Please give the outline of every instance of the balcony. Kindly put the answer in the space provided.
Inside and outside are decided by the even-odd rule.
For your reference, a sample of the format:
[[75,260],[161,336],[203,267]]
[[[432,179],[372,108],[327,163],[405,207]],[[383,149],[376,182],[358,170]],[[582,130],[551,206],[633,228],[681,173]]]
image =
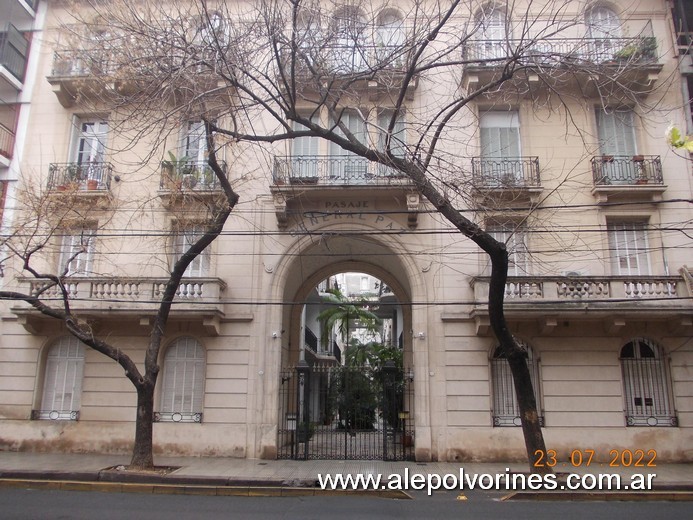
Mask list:
[[[168,203],[172,203],[182,198],[189,199],[203,199],[216,196],[223,193],[219,180],[207,162],[183,159],[176,161],[161,161],[161,176],[159,190],[159,196]],[[217,161],[225,175],[227,172],[227,165],[225,161]]]
[[663,180],[663,174],[660,156],[645,155],[623,156],[602,155],[590,158],[594,184],[592,192],[600,203],[613,199],[627,197],[631,199],[635,197],[645,197],[655,200],[661,199],[661,195],[666,189]]
[[[549,333],[557,324],[557,320],[582,320],[595,319],[604,321],[609,333],[616,333],[629,322],[636,323],[646,317],[650,320],[669,322],[673,326],[691,326],[690,314],[693,309],[684,278],[675,276],[619,276],[597,277],[588,276],[566,277],[543,277],[539,276],[509,277],[505,287],[505,302],[506,316],[510,322],[538,321],[543,333]],[[481,335],[489,334],[487,307],[490,277],[475,277],[471,282],[474,292],[474,309],[472,313],[477,324],[477,333]]]
[[[307,91],[319,91],[325,81],[329,81],[332,88],[342,87],[367,93],[370,101],[377,101],[383,95],[397,91],[402,87],[408,64],[408,54],[409,48],[403,45],[388,45],[349,41],[324,41],[312,46],[307,45],[299,47],[294,65],[294,75],[298,88]],[[405,95],[405,100],[411,100],[418,85],[418,76],[414,76],[408,85]],[[289,77],[291,64],[290,57],[294,55],[287,49],[283,62],[284,72]]]
[[62,193],[69,195],[77,195],[85,200],[100,199],[107,199],[110,195],[111,181],[113,177],[113,164],[105,162],[91,162],[83,163],[72,162],[68,163],[53,163],[49,165],[48,188],[49,192]]
[[0,165],[3,164],[2,159],[3,158],[7,160],[7,165],[9,165],[9,162],[12,158],[15,140],[15,133],[0,123]]
[[[142,325],[148,325],[151,317],[155,315],[167,281],[167,278],[120,278],[98,277],[72,277],[64,281],[69,297],[71,309],[82,318],[103,321],[135,320]],[[184,278],[175,297],[171,313],[171,321],[199,321],[209,334],[218,333],[219,320],[224,314],[222,295],[226,288],[226,284],[218,278]],[[44,325],[52,322],[27,305],[20,304],[11,310],[20,317],[20,321],[31,333],[36,333]],[[21,286],[20,290],[36,294],[46,287],[48,282],[31,278],[19,279]],[[41,293],[40,299],[49,304],[60,306],[61,293],[57,287],[53,286]]]
[[[340,199],[339,206],[334,206],[334,209],[354,211],[364,207],[364,199],[390,201],[407,209],[409,227],[415,228],[417,224],[420,196],[414,184],[410,179],[393,168],[353,155],[336,155],[332,156],[275,156],[271,191],[274,197],[275,211],[280,229],[285,229],[288,225],[289,214],[305,211],[312,202],[325,209],[327,200],[331,203],[336,199]],[[300,198],[301,204],[295,203]]]
[[0,93],[7,89],[16,92],[22,90],[29,48],[29,42],[17,28],[9,23],[0,34]]
[[526,157],[513,157],[495,158],[473,157],[471,162],[472,170],[472,180],[474,188],[478,194],[486,198],[492,198],[496,200],[505,199],[516,201],[526,199],[533,203],[537,201],[538,197],[542,190],[539,171],[539,161],[537,156],[530,156]]
[[111,59],[102,52],[85,49],[67,50],[55,52],[52,73],[47,79],[62,106],[66,108],[73,107],[78,97],[83,96],[90,98],[104,94],[109,81],[113,74],[113,64]]
[[499,79],[505,67],[507,57],[512,56],[516,49],[522,49],[522,57],[519,64],[525,71],[507,82],[510,89],[516,88],[530,95],[526,85],[534,85],[538,88],[545,81],[565,86],[579,87],[584,95],[595,95],[599,88],[603,94],[605,87],[605,81],[643,93],[648,92],[657,78],[662,66],[657,57],[657,43],[654,36],[640,36],[631,38],[580,38],[542,39],[527,48],[528,40],[482,40],[469,42],[464,48],[463,57],[465,64],[463,72],[463,88],[468,89],[480,88]]

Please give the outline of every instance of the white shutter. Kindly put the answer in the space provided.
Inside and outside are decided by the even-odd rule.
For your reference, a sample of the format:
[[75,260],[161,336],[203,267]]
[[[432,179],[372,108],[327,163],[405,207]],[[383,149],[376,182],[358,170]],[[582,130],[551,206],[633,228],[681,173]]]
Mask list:
[[650,275],[650,270],[647,239],[645,222],[610,222],[607,227],[612,268],[612,274],[619,275]]
[[81,394],[84,360],[84,349],[81,343],[74,337],[64,337],[51,346],[46,357],[42,398],[41,403],[40,418],[61,419],[73,419],[72,412],[79,412],[81,401]]
[[85,228],[80,230],[66,230],[61,240],[58,268],[60,274],[66,272],[67,276],[89,276],[92,272],[95,253],[95,240],[96,230],[92,228]]
[[205,352],[201,345],[194,338],[184,337],[176,340],[167,350],[164,359],[163,381],[161,399],[161,413],[165,414],[164,418],[170,420],[167,414],[181,414],[181,420],[190,421],[195,414],[201,414],[203,407],[205,368]]
[[104,162],[106,141],[108,130],[108,122],[101,120],[84,121],[77,118],[74,123],[78,125],[78,130],[74,153],[74,162],[82,164],[93,162]]
[[622,155],[630,157],[636,154],[636,146],[632,111],[628,110],[617,110],[606,112],[602,110],[597,110],[597,116],[598,136],[602,155]]
[[[199,225],[190,225],[179,230],[174,237],[174,252],[176,262],[204,233],[204,229]],[[192,261],[188,266],[184,274],[185,277],[204,277],[208,275],[211,265],[211,246],[208,246],[196,257]]]
[[205,161],[206,151],[206,142],[204,124],[202,121],[191,121],[187,123],[185,131],[182,137],[181,149],[181,158],[186,156],[189,161],[199,163]]
[[[394,156],[402,158],[406,156],[406,135],[404,114],[400,112],[396,118],[390,143],[390,146]],[[384,151],[386,139],[386,135],[393,113],[392,111],[384,111],[379,114],[378,123],[379,128],[378,139],[378,148]]]

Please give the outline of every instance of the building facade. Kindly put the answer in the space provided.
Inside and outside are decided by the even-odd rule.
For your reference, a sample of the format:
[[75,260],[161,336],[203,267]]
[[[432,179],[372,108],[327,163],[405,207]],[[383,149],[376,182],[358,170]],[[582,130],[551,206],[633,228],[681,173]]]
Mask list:
[[[565,461],[574,450],[594,450],[599,460],[609,460],[610,451],[639,450],[658,461],[693,461],[693,314],[690,241],[692,161],[670,150],[663,137],[670,122],[686,126],[683,66],[687,50],[676,44],[676,6],[661,0],[647,0],[625,10],[615,2],[562,1],[566,16],[581,21],[555,36],[545,34],[522,73],[472,99],[442,146],[441,162],[454,160],[448,185],[452,193],[463,176],[467,183],[457,194],[474,221],[508,246],[511,258],[504,305],[513,334],[525,346],[547,444]],[[401,349],[407,390],[397,414],[411,433],[397,440],[415,460],[464,461],[524,460],[526,455],[507,364],[491,332],[488,313],[489,266],[486,256],[436,212],[410,179],[316,136],[249,146],[230,138],[219,147],[218,157],[241,198],[219,238],[188,266],[166,329],[156,399],[155,454],[247,457],[312,456],[308,443],[286,434],[297,429],[293,395],[284,391],[300,360],[317,370],[306,328],[317,331],[320,284],[338,274],[363,273],[387,287],[378,293],[380,306],[393,308],[390,341]],[[35,73],[27,131],[36,145],[20,151],[22,181],[45,199],[15,198],[25,214],[42,214],[26,200],[69,201],[58,226],[34,224],[47,235],[36,255],[40,272],[60,273],[74,313],[98,335],[142,364],[153,318],[173,261],[193,243],[220,188],[209,170],[202,117],[188,111],[168,111],[165,131],[143,132],[105,102],[107,89],[99,81],[108,61],[84,48],[70,48],[62,24],[71,20],[65,3],[47,0],[46,33]],[[129,452],[133,440],[136,394],[119,365],[71,337],[63,324],[20,301],[2,301],[0,329],[0,448],[7,450]],[[452,28],[476,28],[459,50],[457,69],[421,71],[403,95],[408,111],[393,117],[390,92],[401,79],[374,77],[353,87],[364,91],[357,103],[340,103],[341,131],[374,146],[390,138],[393,153],[405,155],[415,146],[422,121],[413,115],[428,113],[452,91],[468,92],[496,82],[529,14],[536,23],[549,23],[539,6],[514,12],[482,1],[473,12],[457,13]],[[375,53],[404,46],[410,4],[394,2],[362,24],[375,24]],[[34,278],[11,258],[4,263],[3,289],[38,294],[49,304],[59,303],[60,291]],[[346,36],[330,49],[335,71],[345,76],[364,68],[366,59]],[[336,25],[354,26],[359,14],[334,15]],[[331,115],[324,107],[310,115],[328,126]],[[207,30],[217,34],[223,18],[207,17]],[[335,350],[317,348],[319,355],[339,365]],[[126,92],[130,83],[113,81],[113,91]],[[599,69],[617,80],[605,83],[593,71]],[[253,126],[272,128],[272,120],[254,119]],[[590,63],[588,74],[565,63]],[[196,88],[211,88],[201,75]],[[356,449],[349,457],[373,457]],[[322,34],[308,23],[308,34]],[[287,443],[303,451],[285,451]]]

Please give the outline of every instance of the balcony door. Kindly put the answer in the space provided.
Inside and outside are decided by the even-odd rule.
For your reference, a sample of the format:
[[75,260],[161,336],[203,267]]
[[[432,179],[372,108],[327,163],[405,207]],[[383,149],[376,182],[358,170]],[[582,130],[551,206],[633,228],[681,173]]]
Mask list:
[[646,230],[646,222],[640,221],[613,221],[608,223],[607,228],[609,240],[609,249],[611,257],[612,274],[629,276],[650,275],[650,266],[648,252],[648,244]]
[[[329,180],[334,183],[353,184],[358,184],[368,181],[371,176],[368,170],[368,161],[365,159],[345,150],[331,141],[329,149],[330,155]],[[345,110],[340,115],[339,125],[334,122],[331,123],[335,128],[336,133],[343,137],[347,136],[340,126],[343,125],[360,143],[367,144],[366,139],[366,127],[365,122],[358,111],[354,110]]]
[[73,144],[71,148],[70,162],[75,164],[68,169],[69,181],[81,184],[89,180],[96,180],[100,185],[106,182],[104,165],[106,144],[108,132],[108,122],[101,119],[86,120],[79,118],[75,118],[74,125]]
[[586,17],[586,23],[589,37],[593,46],[593,59],[598,62],[607,61],[613,59],[613,55],[619,48],[619,44],[617,39],[621,37],[621,22],[617,14],[609,8],[602,6],[596,6],[588,11]]
[[333,23],[334,37],[334,47],[331,58],[332,58],[335,72],[345,74],[360,72],[367,68],[366,22],[355,8],[345,8],[340,10],[335,14]]
[[[288,173],[288,177],[294,182],[298,181],[311,182],[317,182],[320,176],[321,166],[320,168],[319,146],[320,138],[316,136],[306,136],[302,137],[298,137],[292,140],[292,156]],[[307,130],[308,128],[294,121],[292,130],[297,131]],[[309,119],[315,123],[318,116],[313,116]]]
[[505,13],[499,9],[491,7],[487,7],[477,15],[477,33],[475,37],[477,41],[477,57],[480,61],[487,60],[492,60],[489,65],[497,64],[498,61],[506,57],[507,33],[506,20]]
[[519,117],[517,111],[489,111],[481,114],[480,118],[481,172],[483,186],[513,186],[521,183],[523,178],[522,163],[520,159],[521,151]]
[[597,109],[597,125],[600,150],[602,157],[602,172],[603,178],[602,182],[606,184],[634,184],[639,173],[638,169],[642,164],[633,161],[633,157],[637,154],[633,112],[629,110],[607,110]]

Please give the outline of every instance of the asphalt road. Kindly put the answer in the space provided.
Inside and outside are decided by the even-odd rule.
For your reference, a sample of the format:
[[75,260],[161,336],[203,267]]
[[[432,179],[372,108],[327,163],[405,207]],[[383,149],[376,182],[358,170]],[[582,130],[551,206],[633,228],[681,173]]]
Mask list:
[[424,519],[433,518],[478,519],[533,519],[569,520],[590,518],[590,520],[624,518],[630,520],[677,519],[692,518],[693,502],[531,502],[499,501],[502,493],[484,492],[465,493],[466,500],[459,500],[456,492],[441,492],[429,497],[424,493],[412,494],[413,500],[404,500],[351,496],[269,497],[216,497],[185,495],[163,495],[19,489],[3,488],[0,492],[0,518],[16,520],[95,519],[101,520],[124,519],[168,520],[175,519],[226,519],[233,518],[266,519],[302,519],[331,520],[361,518]]

